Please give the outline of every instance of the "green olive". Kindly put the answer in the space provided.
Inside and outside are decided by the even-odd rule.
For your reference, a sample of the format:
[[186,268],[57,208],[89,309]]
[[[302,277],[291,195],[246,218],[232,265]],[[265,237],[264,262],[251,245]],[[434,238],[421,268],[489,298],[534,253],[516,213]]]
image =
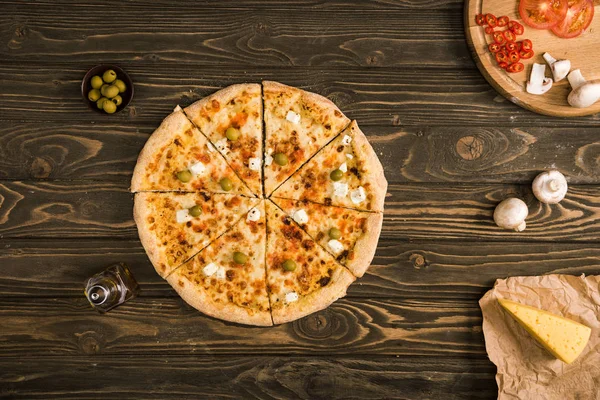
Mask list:
[[186,183],[190,181],[192,179],[192,175],[190,171],[188,170],[184,170],[176,173],[177,178],[182,182]]
[[233,255],[233,259],[235,263],[240,264],[244,264],[247,262],[248,258],[249,257],[245,254],[241,252],[234,252]]
[[100,91],[97,89],[93,89],[89,91],[88,95],[88,99],[93,102],[95,102],[100,99],[101,95]]
[[126,91],[127,87],[125,83],[121,80],[120,79],[116,79],[113,84],[114,85],[119,89],[119,93],[122,93]]
[[189,214],[193,217],[197,217],[201,215],[202,213],[202,209],[200,206],[196,205],[189,209]]
[[122,104],[122,97],[119,95],[118,95],[111,99],[112,103],[113,102],[118,106]]
[[239,130],[233,127],[229,127],[228,129],[227,127],[226,133],[225,133],[228,140],[233,141],[237,141],[240,135],[240,134]]
[[273,157],[275,163],[281,166],[284,166],[288,164],[288,158],[285,154],[281,153],[276,153]]
[[221,188],[225,191],[229,191],[233,188],[233,184],[231,180],[228,178],[222,178],[219,182]]
[[101,77],[97,75],[91,78],[90,83],[93,89],[100,89],[104,83]]
[[118,95],[119,91],[117,87],[113,85],[104,85],[101,89],[101,91],[102,95],[108,98],[112,98]]
[[101,98],[97,100],[96,104],[98,109],[103,109],[103,103],[108,100],[106,97],[101,97]]
[[111,83],[116,80],[117,76],[116,72],[113,70],[109,70],[105,71],[102,77],[103,81],[107,83]]
[[334,169],[330,174],[330,178],[334,181],[338,181],[342,179],[343,177],[343,171],[342,171],[339,169]]
[[331,239],[335,239],[336,240],[340,238],[341,238],[342,234],[340,230],[337,228],[333,227],[329,230],[328,234]]
[[291,259],[287,259],[289,260],[284,261],[283,265],[282,265],[284,270],[289,271],[294,271],[297,267],[297,265],[295,261]]
[[106,113],[111,114],[115,112],[117,107],[112,101],[104,101],[103,105],[103,109]]

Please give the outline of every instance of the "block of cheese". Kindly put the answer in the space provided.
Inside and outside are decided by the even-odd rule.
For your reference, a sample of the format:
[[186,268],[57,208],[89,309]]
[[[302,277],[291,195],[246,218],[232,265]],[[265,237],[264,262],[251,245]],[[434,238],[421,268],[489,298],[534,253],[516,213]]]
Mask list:
[[501,306],[530,334],[546,349],[557,358],[566,363],[571,363],[579,356],[584,349],[591,335],[591,329],[586,326],[572,320],[552,314],[543,310],[525,305],[512,301],[504,299],[498,299]]

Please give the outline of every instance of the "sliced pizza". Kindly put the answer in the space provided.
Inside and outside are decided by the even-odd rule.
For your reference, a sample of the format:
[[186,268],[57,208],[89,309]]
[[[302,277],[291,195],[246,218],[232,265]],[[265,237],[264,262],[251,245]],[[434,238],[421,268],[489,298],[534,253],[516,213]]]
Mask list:
[[383,211],[385,197],[387,189],[387,184],[381,163],[367,139],[354,120],[349,127],[318,153],[271,195],[276,197],[300,200],[307,200],[323,204],[351,208],[368,211]]
[[260,84],[238,84],[230,86],[196,102],[184,109],[185,113],[226,159],[230,166],[255,194],[262,195],[262,109],[261,88]]
[[342,207],[326,206],[314,202],[272,198],[271,200],[276,204],[317,242],[327,251],[335,257],[337,261],[344,265],[357,277],[362,277],[370,265],[375,253],[381,229],[383,218],[383,213],[365,212]]
[[264,81],[263,86],[265,137],[264,184],[267,197],[303,164],[308,160],[348,125],[350,121],[330,100],[322,96],[275,82]]
[[154,132],[146,143],[139,156],[133,175],[131,188],[131,192],[148,191],[204,191],[216,193],[234,193],[254,196],[251,192],[230,167],[222,156],[187,118],[181,109],[178,109],[168,116]]
[[267,284],[270,300],[272,317],[275,324],[279,324],[297,319],[327,307],[334,301],[346,295],[347,288],[356,278],[319,245],[276,205],[267,199],[266,203],[267,221],[267,251],[266,256]]
[[195,308],[208,315],[228,321],[244,324],[267,326],[273,325],[271,317],[265,277],[265,258],[266,230],[264,200],[253,208],[227,232],[201,251],[188,262],[171,274],[167,279],[185,301]]
[[135,194],[134,207],[134,219],[137,225],[140,239],[154,267],[161,276],[165,277],[208,244],[226,231],[238,221],[250,209],[260,200],[253,198],[228,194],[160,192],[141,192]]

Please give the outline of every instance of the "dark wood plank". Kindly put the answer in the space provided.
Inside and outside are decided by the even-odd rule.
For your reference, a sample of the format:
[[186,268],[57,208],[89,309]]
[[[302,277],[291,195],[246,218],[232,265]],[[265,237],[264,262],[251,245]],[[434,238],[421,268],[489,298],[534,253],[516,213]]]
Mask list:
[[6,120],[89,122],[138,125],[143,120],[157,125],[178,104],[184,106],[230,84],[244,82],[258,82],[263,79],[273,79],[327,96],[337,104],[350,118],[357,119],[361,125],[396,126],[502,126],[537,127],[544,126],[561,127],[586,125],[591,128],[600,126],[600,120],[592,116],[566,119],[559,119],[536,115],[506,101],[491,88],[477,70],[417,67],[413,68],[284,68],[269,67],[265,68],[186,65],[165,63],[150,65],[146,63],[122,63],[123,67],[130,73],[135,84],[136,95],[131,104],[121,113],[109,116],[91,112],[80,96],[80,81],[91,63],[73,64],[32,64],[25,70],[21,63],[0,62],[0,115]]
[[[389,182],[432,182],[512,183],[529,184],[538,172],[552,167],[558,169],[568,176],[570,184],[600,183],[600,167],[596,161],[600,153],[600,145],[597,129],[591,128],[442,127],[394,127],[366,126],[364,130],[383,164]],[[100,180],[107,182],[120,182],[130,179],[139,152],[157,125],[151,122],[135,124],[116,125],[107,120],[96,123],[47,122],[7,123],[0,127],[0,179],[22,180],[37,179]]]
[[93,310],[83,295],[77,298],[0,298],[0,317],[4,323],[0,334],[0,356],[95,355],[154,355],[177,354],[190,355],[207,352],[211,354],[295,354],[316,355],[333,354],[356,355],[360,354],[436,356],[447,355],[484,355],[485,351],[481,325],[481,313],[476,299],[460,300],[428,299],[413,300],[389,299],[342,299],[324,310],[290,323],[270,328],[247,327],[207,317],[189,306],[180,297],[164,298],[137,298],[102,316]]
[[[491,185],[455,184],[451,186],[432,184],[391,184],[388,188],[382,238],[406,240],[421,239],[438,240],[461,239],[520,242],[525,241],[543,242],[560,240],[566,242],[593,241],[600,239],[600,186],[585,185],[571,186],[566,198],[557,206],[543,205],[534,198],[529,185]],[[133,195],[128,192],[129,180],[119,183],[109,183],[94,181],[50,181],[0,181],[0,238],[117,238],[137,238],[137,232],[132,216]],[[512,196],[523,197],[529,206],[528,229],[519,233],[498,228],[492,220],[493,209],[501,200]]]
[[436,398],[453,399],[490,399],[496,396],[497,389],[493,377],[496,368],[487,360],[455,357],[451,358],[438,357],[429,359],[384,357],[372,358],[290,357],[214,357],[209,354],[204,356],[184,357],[165,356],[159,359],[153,357],[131,358],[127,357],[103,358],[0,358],[0,396],[18,399],[40,399],[57,398],[78,400],[116,397],[124,399],[159,398],[167,399],[204,398],[284,399],[288,398],[309,399],[379,399],[383,398],[412,399]]
[[100,60],[115,63],[145,62],[151,65],[168,61],[180,64],[199,63],[206,65],[229,65],[334,66],[352,65],[370,67],[428,65],[469,68],[475,68],[464,40],[461,8],[448,9],[436,6],[409,12],[405,9],[395,10],[383,7],[360,7],[357,2],[354,7],[344,8],[339,7],[333,12],[324,12],[322,8],[304,7],[280,10],[275,7],[261,10],[245,9],[227,9],[191,4],[187,6],[178,3],[176,7],[148,7],[147,3],[119,2],[111,5],[110,18],[96,10],[107,6],[100,4],[94,9],[90,5],[69,7],[69,13],[65,16],[64,8],[54,2],[50,4],[37,4],[26,7],[5,4],[0,21],[0,42],[8,44],[0,48],[0,58],[18,60],[25,62],[44,62],[96,63]]
[[[472,242],[467,246],[461,242],[407,242],[391,239],[381,239],[374,260],[366,275],[349,287],[348,298],[375,298],[388,297],[408,299],[428,299],[435,298],[476,300],[493,285],[496,279],[509,276],[554,273],[578,275],[584,273],[588,275],[600,273],[600,251],[595,244],[571,243],[506,243]],[[35,297],[39,298],[82,297],[83,282],[92,275],[102,270],[112,263],[126,262],[142,287],[141,297],[177,297],[172,288],[156,274],[138,240],[15,240],[4,240],[0,248],[0,263],[3,267],[0,279],[0,297]]]

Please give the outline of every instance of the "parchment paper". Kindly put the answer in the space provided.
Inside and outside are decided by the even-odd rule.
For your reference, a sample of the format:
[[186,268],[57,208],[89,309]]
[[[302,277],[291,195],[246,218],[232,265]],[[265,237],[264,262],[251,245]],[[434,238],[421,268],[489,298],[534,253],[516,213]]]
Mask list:
[[[488,356],[497,367],[498,399],[548,400],[589,399],[600,399],[600,276],[544,275],[546,276],[514,277],[496,281],[494,288],[486,293],[479,302],[483,315],[483,329]],[[497,298],[505,298],[527,305],[539,308],[564,317],[572,319],[592,328],[591,336],[588,344],[580,356],[571,364],[567,364],[555,358],[549,353],[514,320],[497,302]]]

